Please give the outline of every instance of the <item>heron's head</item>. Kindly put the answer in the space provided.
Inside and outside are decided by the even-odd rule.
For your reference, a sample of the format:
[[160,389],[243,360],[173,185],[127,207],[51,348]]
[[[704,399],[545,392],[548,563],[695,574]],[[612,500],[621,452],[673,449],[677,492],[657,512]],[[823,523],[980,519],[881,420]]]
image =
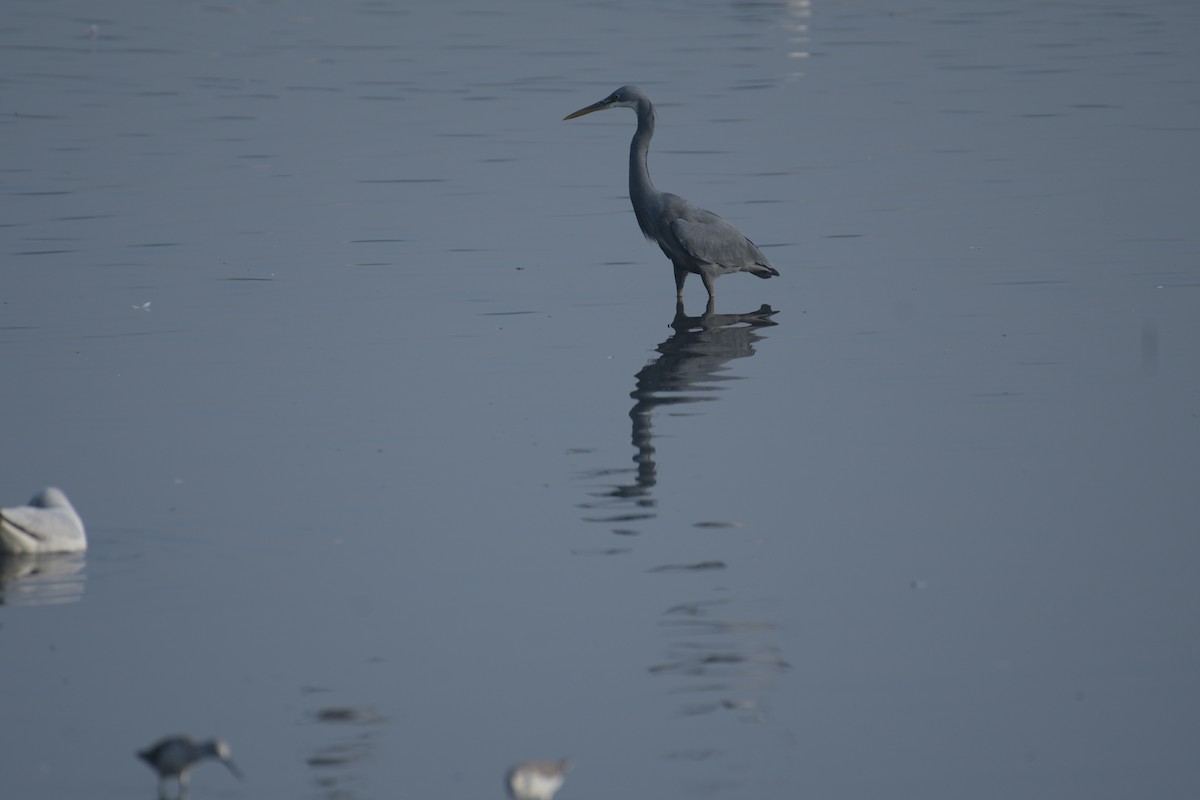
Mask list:
[[564,121],[602,110],[618,107],[638,108],[641,103],[649,104],[649,97],[636,86],[627,85],[619,88],[602,100],[580,109],[564,117]]

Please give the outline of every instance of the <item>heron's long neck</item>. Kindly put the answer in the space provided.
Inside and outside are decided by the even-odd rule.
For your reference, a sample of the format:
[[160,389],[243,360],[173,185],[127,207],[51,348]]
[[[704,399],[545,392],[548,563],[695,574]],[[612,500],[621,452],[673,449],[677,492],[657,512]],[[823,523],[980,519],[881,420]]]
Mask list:
[[639,105],[637,109],[638,126],[630,144],[629,176],[629,193],[640,227],[646,235],[650,236],[650,220],[642,217],[650,212],[650,205],[658,193],[649,176],[647,160],[650,141],[653,135],[655,124],[655,114],[652,106],[647,100],[643,105]]

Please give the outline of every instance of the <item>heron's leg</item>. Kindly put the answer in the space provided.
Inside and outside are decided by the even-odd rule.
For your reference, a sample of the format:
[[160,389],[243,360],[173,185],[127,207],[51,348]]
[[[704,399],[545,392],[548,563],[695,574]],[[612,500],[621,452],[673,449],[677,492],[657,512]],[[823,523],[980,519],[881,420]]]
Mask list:
[[687,270],[682,268],[677,265],[674,265],[674,274],[677,291],[677,298],[682,298],[684,283],[688,274]]
[[710,301],[714,299],[715,297],[714,277],[705,272],[701,272],[701,277],[709,296]]

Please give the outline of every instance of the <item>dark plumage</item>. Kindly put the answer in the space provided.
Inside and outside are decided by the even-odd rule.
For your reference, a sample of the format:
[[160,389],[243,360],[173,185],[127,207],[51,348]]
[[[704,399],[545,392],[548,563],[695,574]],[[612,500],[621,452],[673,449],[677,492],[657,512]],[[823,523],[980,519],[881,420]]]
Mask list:
[[780,275],[756,245],[733,226],[714,213],[694,205],[678,195],[657,191],[649,177],[647,162],[648,152],[655,125],[654,107],[647,95],[635,86],[623,86],[604,99],[570,114],[564,120],[615,107],[627,107],[636,110],[638,126],[631,142],[629,166],[629,194],[639,226],[646,237],[657,243],[673,265],[678,298],[682,296],[684,282],[689,272],[700,275],[710,298],[714,297],[714,281],[719,276],[735,272],[747,272],[763,279]]
[[232,761],[229,745],[218,738],[200,742],[186,736],[170,736],[162,739],[149,747],[137,752],[137,756],[148,764],[159,776],[159,798],[165,798],[167,781],[172,778],[178,781],[180,799],[186,796],[190,769],[206,759],[220,760],[240,780],[243,775]]

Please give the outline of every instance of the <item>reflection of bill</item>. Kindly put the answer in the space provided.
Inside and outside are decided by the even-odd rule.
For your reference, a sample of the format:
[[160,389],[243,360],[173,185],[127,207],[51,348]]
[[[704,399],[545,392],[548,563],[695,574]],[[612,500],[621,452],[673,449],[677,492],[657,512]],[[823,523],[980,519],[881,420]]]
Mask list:
[[85,556],[80,553],[29,555],[0,553],[0,605],[39,605],[62,604],[76,602],[83,597],[85,583]]

